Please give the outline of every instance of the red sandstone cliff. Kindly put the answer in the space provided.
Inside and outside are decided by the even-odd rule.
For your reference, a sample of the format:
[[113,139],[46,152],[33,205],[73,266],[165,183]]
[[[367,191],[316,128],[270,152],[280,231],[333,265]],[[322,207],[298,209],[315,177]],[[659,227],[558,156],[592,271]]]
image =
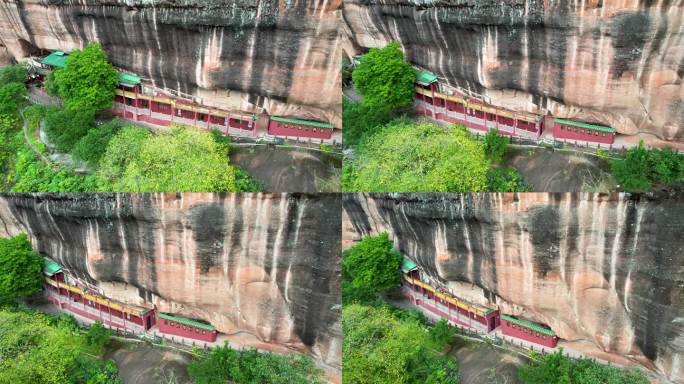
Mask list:
[[262,0],[247,2],[229,0],[151,1],[97,0],[83,1],[11,0],[0,3],[0,43],[16,60],[38,53],[40,49],[69,51],[84,47],[88,42],[99,41],[115,65],[139,75],[156,86],[179,91],[202,98],[205,104],[248,111],[262,111],[274,115],[296,116],[333,122],[337,127],[341,126],[340,60],[341,46],[338,31],[340,1],[288,1]]
[[345,0],[343,15],[346,32],[350,39],[345,48],[349,54],[356,54],[368,48],[383,46],[392,40],[400,42],[410,61],[437,74],[450,85],[471,89],[490,98],[494,104],[517,110],[606,124],[617,128],[618,132],[650,140],[684,141],[684,28],[684,3],[678,1],[546,0],[430,0],[426,1],[404,0],[376,1]]
[[415,260],[423,270],[463,298],[478,303],[488,303],[500,306],[504,313],[519,315],[547,324],[564,340],[560,344],[589,355],[625,364],[643,364],[675,382],[684,382],[684,241],[684,200],[641,196],[617,195],[526,193],[521,194],[349,194],[343,201],[343,249],[366,235],[387,231],[400,251]]
[[0,196],[0,237],[27,232],[38,251],[60,263],[70,274],[98,287],[109,297],[124,302],[208,321],[221,332],[231,335],[251,335],[265,344],[307,351],[331,366],[339,368],[341,364],[340,287],[340,198],[335,195],[239,194],[106,194],[12,195]]

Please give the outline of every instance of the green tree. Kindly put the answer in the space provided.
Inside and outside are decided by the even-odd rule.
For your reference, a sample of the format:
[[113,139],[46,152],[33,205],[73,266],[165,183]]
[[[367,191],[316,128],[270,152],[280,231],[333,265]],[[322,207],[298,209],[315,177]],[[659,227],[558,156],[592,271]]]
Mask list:
[[379,127],[387,123],[393,118],[393,114],[390,110],[383,108],[371,108],[361,103],[356,103],[350,102],[345,99],[343,101],[343,142],[346,147],[353,147],[357,145],[366,134],[374,132]]
[[11,65],[0,68],[0,87],[4,86],[11,83],[19,83],[23,84],[27,78],[27,70],[25,66],[20,64],[14,64],[16,65]]
[[110,109],[115,95],[115,89],[118,84],[118,73],[109,62],[106,55],[98,43],[90,43],[85,49],[73,51],[67,58],[65,68],[54,71],[54,83],[60,96],[64,101],[65,107],[73,111],[87,112],[94,114],[100,111]]
[[95,323],[91,325],[85,335],[85,341],[88,347],[96,354],[100,354],[104,351],[104,347],[109,343],[111,337],[112,331],[104,327],[100,321],[96,321]]
[[12,192],[76,192],[93,191],[98,190],[98,185],[102,182],[94,175],[82,176],[75,175],[67,170],[55,170],[50,166],[41,161],[34,152],[25,146],[18,150],[15,165],[15,171],[11,176]]
[[0,87],[0,115],[14,116],[18,115],[18,107],[23,98],[26,94],[26,89],[24,83],[12,82],[14,83],[9,83]]
[[649,179],[649,156],[648,151],[643,145],[641,141],[638,147],[629,149],[624,160],[617,160],[612,163],[612,173],[622,188],[628,191],[648,191],[651,187],[651,183]]
[[383,48],[372,48],[367,54],[363,56],[359,65],[352,75],[354,86],[363,97],[363,103],[370,108],[384,110],[392,110],[412,104],[414,96],[414,85],[416,78],[415,71],[405,60],[399,44],[394,41]]
[[400,254],[394,249],[393,244],[387,233],[382,233],[376,236],[368,236],[363,239],[344,253],[342,264],[343,272],[345,276],[351,283],[352,288],[370,292],[381,292],[390,290],[398,286],[400,278],[400,269],[402,258]]
[[458,367],[455,361],[432,350],[433,342],[424,325],[412,319],[397,319],[388,307],[369,307],[358,304],[345,304],[342,311],[343,345],[343,364],[344,368],[343,383],[368,384],[382,383],[386,384],[403,383],[458,384]]
[[75,157],[85,161],[92,166],[97,166],[100,160],[105,154],[108,144],[121,128],[121,121],[115,120],[91,129],[77,142],[73,149],[72,153]]
[[14,311],[0,308],[0,370],[0,384],[29,383],[54,384],[120,384],[117,366],[111,362],[100,359],[87,352],[87,346],[83,334],[68,323],[58,321],[44,314],[30,310]]
[[33,250],[26,234],[20,234],[11,238],[0,238],[0,302],[7,302],[15,299],[19,297],[28,296],[40,290],[42,279],[42,259],[40,255]]
[[199,192],[210,191],[236,191],[235,169],[230,163],[223,147],[212,140],[211,136],[198,130],[174,127],[170,133],[151,135],[135,133],[129,128],[123,130],[112,139],[101,162],[100,176],[110,181],[114,190],[130,192],[173,191]]
[[342,183],[344,191],[411,192],[478,192],[487,190],[487,175],[490,166],[481,143],[462,127],[454,126],[443,127],[427,122],[394,121],[378,130],[375,134],[365,138],[359,145],[356,152],[356,158],[345,162]]
[[45,132],[50,140],[60,152],[67,153],[71,151],[81,139],[87,135],[94,125],[94,115],[91,111],[87,110],[80,111],[67,109],[63,110],[53,108],[48,110],[45,120]]
[[497,129],[490,129],[484,138],[484,146],[485,152],[490,160],[495,163],[500,163],[503,159],[507,150],[507,148],[510,139],[501,135]]

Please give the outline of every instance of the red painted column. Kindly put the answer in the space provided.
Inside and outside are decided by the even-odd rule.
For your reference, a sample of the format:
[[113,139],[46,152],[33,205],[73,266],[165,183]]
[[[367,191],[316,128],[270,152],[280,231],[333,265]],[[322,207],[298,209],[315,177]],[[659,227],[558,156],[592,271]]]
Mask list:
[[194,126],[197,127],[197,112],[195,109],[194,114]]
[[434,83],[431,84],[432,100],[432,104],[433,108],[432,112],[433,114],[433,118],[437,119],[436,118],[436,109],[435,92],[436,84]]

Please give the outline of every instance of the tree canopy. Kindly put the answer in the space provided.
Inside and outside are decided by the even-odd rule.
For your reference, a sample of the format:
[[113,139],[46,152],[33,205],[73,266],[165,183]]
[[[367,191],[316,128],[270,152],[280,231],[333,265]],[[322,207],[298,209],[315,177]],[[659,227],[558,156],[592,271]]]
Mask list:
[[100,359],[93,355],[98,352],[79,331],[73,319],[61,316],[56,318],[33,311],[13,311],[0,308],[0,371],[0,383],[85,384],[120,384],[117,367],[113,362]]
[[0,87],[12,83],[25,83],[27,76],[27,70],[25,66],[20,64],[16,64],[14,65],[10,65],[0,68]]
[[10,301],[19,297],[28,296],[36,292],[41,289],[42,275],[42,258],[38,253],[33,250],[26,234],[20,234],[11,238],[0,238],[0,303]]
[[109,183],[113,191],[138,192],[167,191],[203,192],[208,191],[237,191],[235,169],[229,162],[224,146],[216,143],[211,136],[198,130],[174,126],[170,132],[153,135],[141,128],[130,127],[123,129],[112,138],[100,163],[99,175]]
[[365,237],[357,244],[345,251],[343,258],[342,266],[345,279],[349,280],[353,289],[361,290],[372,293],[377,292],[386,291],[397,287],[400,279],[400,274],[399,270],[401,265],[402,257],[394,248],[388,234],[384,232],[376,236],[369,236]]
[[405,61],[403,53],[398,43],[394,42],[383,48],[373,48],[363,56],[359,65],[352,74],[353,81],[355,87],[363,97],[363,103],[367,106],[374,109],[393,110],[411,104],[414,97],[414,85],[416,78],[415,72],[411,65]]
[[416,319],[408,316],[396,318],[388,307],[370,307],[357,304],[345,304],[342,311],[343,345],[343,383],[366,384],[397,384],[404,383],[457,384],[459,380],[457,363],[447,356],[441,356],[434,350],[444,348],[443,340],[437,343],[431,333],[426,331],[425,326]]
[[485,191],[488,186],[487,175],[490,165],[484,151],[483,145],[462,127],[454,126],[443,127],[426,122],[395,121],[379,129],[375,134],[365,138],[358,146],[355,160],[345,162],[345,167],[342,184],[345,191],[410,192],[476,192]]
[[98,43],[91,43],[82,50],[75,50],[67,57],[65,68],[59,69],[54,72],[54,85],[58,91],[59,96],[63,99],[66,108],[75,111],[96,113],[100,111],[110,109],[115,95],[115,89],[118,84],[118,73],[108,60],[106,55]]
[[66,153],[70,152],[83,137],[87,135],[94,125],[94,114],[89,110],[82,110],[60,109],[53,108],[48,110],[45,120],[45,132],[50,140],[60,152]]

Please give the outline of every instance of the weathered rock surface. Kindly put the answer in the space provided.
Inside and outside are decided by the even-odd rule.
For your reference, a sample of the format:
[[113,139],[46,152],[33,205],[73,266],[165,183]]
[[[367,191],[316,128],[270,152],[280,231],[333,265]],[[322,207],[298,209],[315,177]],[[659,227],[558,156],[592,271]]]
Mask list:
[[340,232],[341,198],[337,195],[237,194],[45,194],[45,195],[0,195],[0,237],[27,232],[37,250],[59,262],[73,275],[98,287],[108,296],[121,301],[208,321],[222,332],[230,334],[249,333],[263,341],[309,352],[333,367],[339,367],[341,359],[340,292]]
[[684,200],[667,197],[578,194],[366,194],[346,195],[343,202],[343,247],[349,246],[365,235],[388,231],[399,250],[413,259],[430,275],[461,296],[473,302],[498,304],[505,313],[520,315],[549,325],[563,340],[564,345],[589,355],[622,363],[637,362],[655,370],[675,382],[684,382],[684,230]]
[[345,0],[343,18],[352,41],[344,46],[352,54],[393,41],[400,41],[409,60],[436,73],[450,85],[471,89],[490,98],[493,103],[513,109],[608,124],[624,134],[651,134],[668,141],[684,141],[684,28],[684,2],[668,0],[659,1],[647,0],[624,1],[606,0]]
[[115,65],[138,74],[157,86],[179,91],[202,98],[206,104],[252,111],[262,111],[276,115],[288,115],[333,121],[339,127],[341,113],[340,68],[341,46],[338,32],[340,0],[327,1],[225,0],[11,0],[0,3],[0,45],[5,46],[16,60],[37,53],[40,49],[69,51],[80,48],[92,41],[99,41]]

